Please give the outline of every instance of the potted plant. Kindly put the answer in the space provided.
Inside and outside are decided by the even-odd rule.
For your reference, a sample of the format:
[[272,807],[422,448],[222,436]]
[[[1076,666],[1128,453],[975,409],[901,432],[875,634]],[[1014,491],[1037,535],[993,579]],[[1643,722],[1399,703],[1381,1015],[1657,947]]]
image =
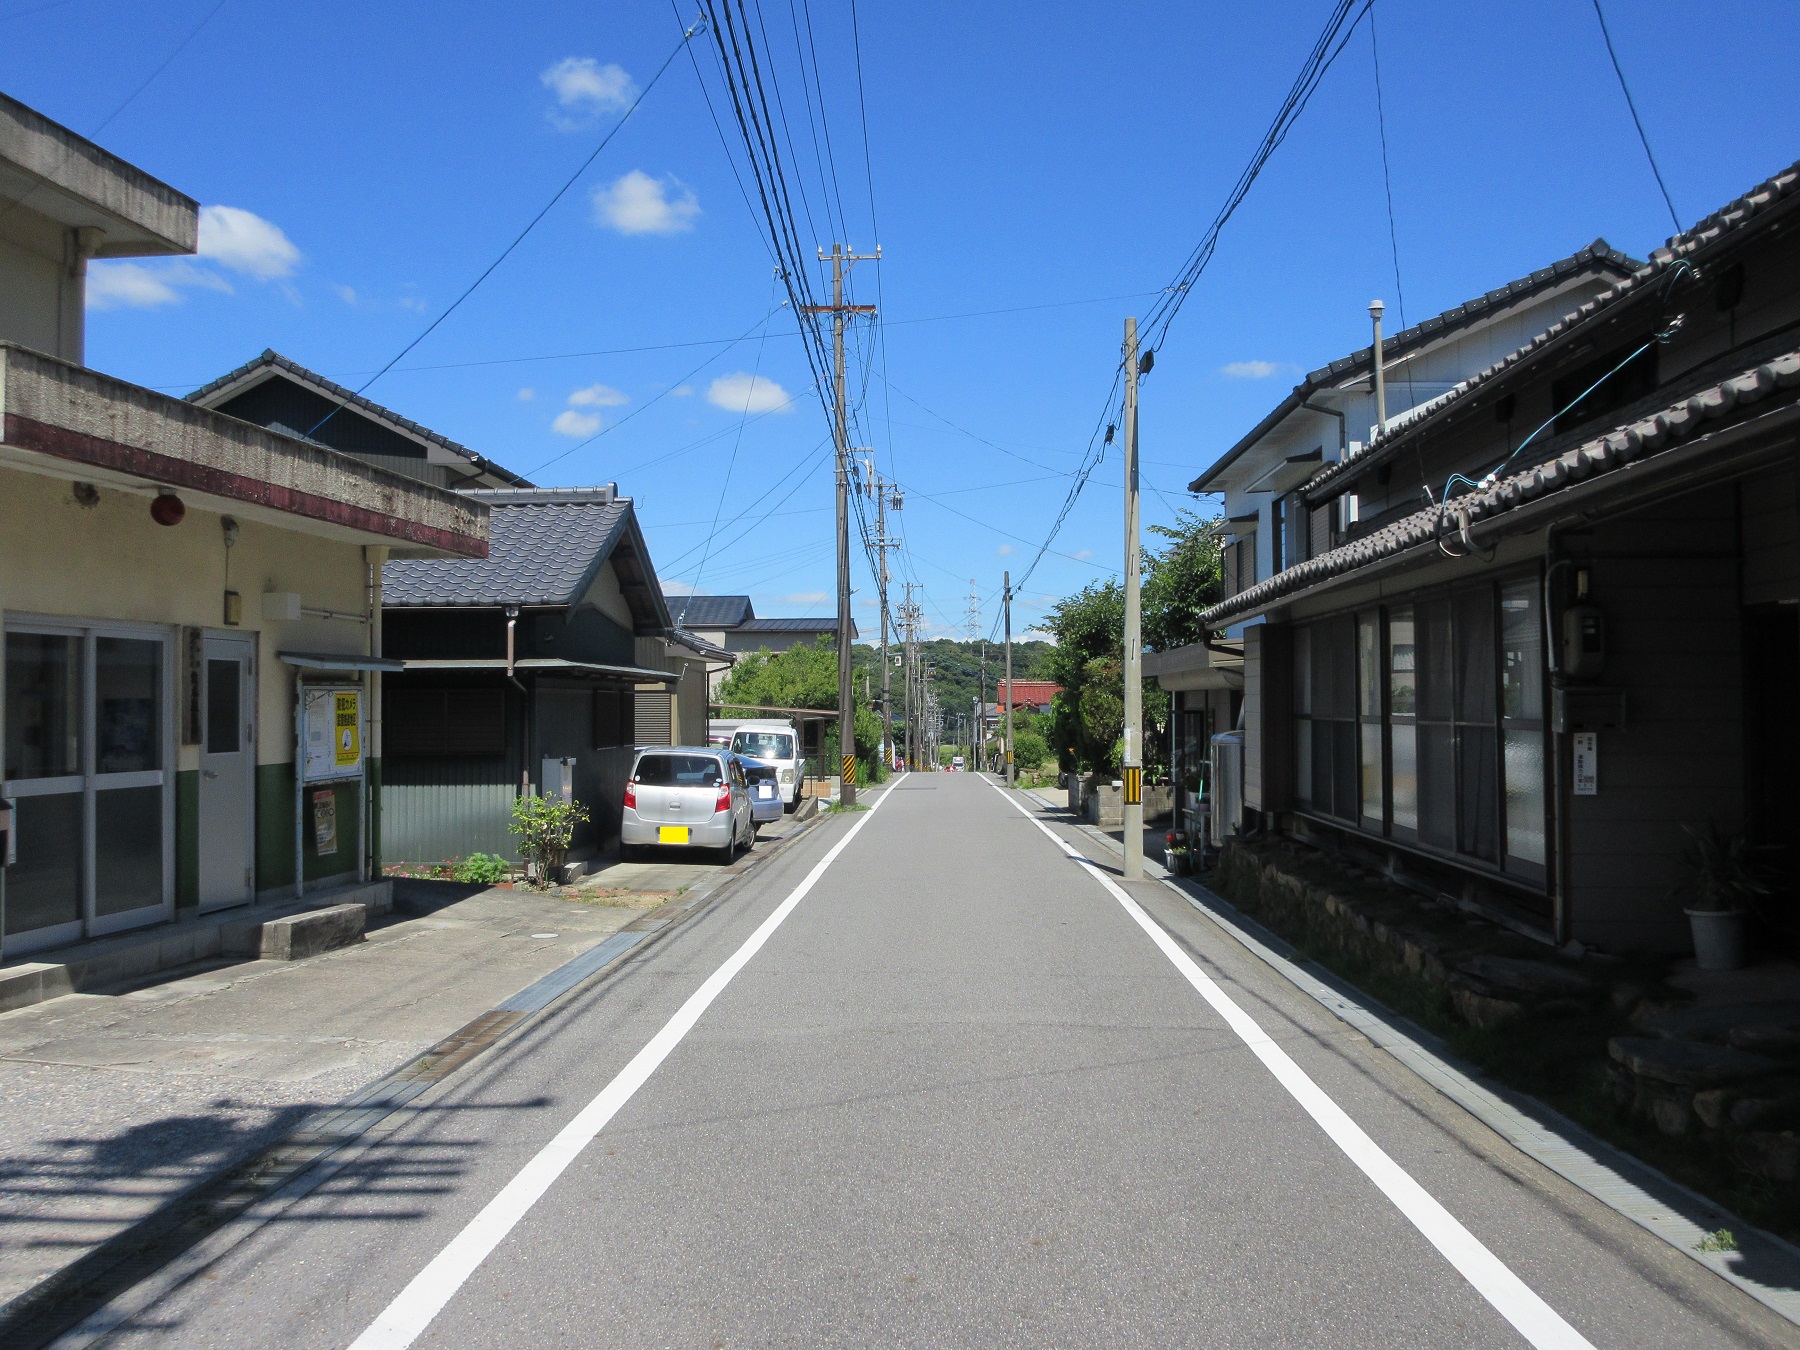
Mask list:
[[1694,901],[1685,911],[1690,921],[1697,963],[1705,970],[1735,970],[1745,964],[1745,928],[1751,904],[1769,891],[1756,874],[1748,842],[1743,834],[1729,834],[1711,823],[1704,832],[1684,825],[1688,840],[1682,851],[1682,861],[1690,875],[1681,892]]
[[1192,856],[1189,837],[1186,831],[1177,830],[1169,832],[1165,835],[1165,856],[1169,871],[1177,875],[1190,875],[1192,868]]

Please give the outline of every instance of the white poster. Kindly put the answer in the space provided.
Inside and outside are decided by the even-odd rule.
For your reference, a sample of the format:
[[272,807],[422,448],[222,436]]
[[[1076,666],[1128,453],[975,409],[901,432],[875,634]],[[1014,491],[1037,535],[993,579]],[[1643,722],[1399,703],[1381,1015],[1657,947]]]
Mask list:
[[363,770],[360,708],[361,692],[358,688],[307,686],[303,692],[303,774],[306,782],[359,777]]
[[1592,796],[1597,795],[1597,732],[1573,733],[1573,795]]

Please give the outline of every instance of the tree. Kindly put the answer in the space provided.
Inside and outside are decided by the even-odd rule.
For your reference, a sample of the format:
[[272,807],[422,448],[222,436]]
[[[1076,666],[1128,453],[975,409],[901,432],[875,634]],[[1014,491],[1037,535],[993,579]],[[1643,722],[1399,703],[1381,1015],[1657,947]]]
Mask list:
[[1142,599],[1144,640],[1148,649],[1161,652],[1198,642],[1205,636],[1199,613],[1223,598],[1222,569],[1218,518],[1203,518],[1193,511],[1179,510],[1173,526],[1150,525],[1150,532],[1170,541],[1165,550],[1145,554]]

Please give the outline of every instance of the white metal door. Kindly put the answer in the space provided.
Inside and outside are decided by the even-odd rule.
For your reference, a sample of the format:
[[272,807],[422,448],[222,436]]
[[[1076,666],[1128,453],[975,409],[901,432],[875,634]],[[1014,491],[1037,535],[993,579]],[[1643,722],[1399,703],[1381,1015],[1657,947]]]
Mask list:
[[254,643],[246,637],[207,634],[203,645],[198,805],[198,901],[201,912],[248,903],[254,896],[254,766],[255,762]]

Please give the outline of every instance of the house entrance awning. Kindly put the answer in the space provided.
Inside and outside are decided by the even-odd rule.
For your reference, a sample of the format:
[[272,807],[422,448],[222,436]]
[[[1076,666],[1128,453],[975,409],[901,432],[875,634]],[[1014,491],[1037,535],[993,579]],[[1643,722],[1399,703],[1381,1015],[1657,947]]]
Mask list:
[[[559,658],[522,658],[511,663],[514,671],[612,679],[644,683],[678,684],[683,677],[678,673],[631,666],[573,661]],[[407,672],[424,671],[508,671],[508,662],[502,658],[449,658],[445,659],[409,659],[394,664]]]
[[277,653],[279,661],[304,671],[350,673],[371,671],[397,674],[405,669],[405,664],[398,659],[347,654],[288,652]]

